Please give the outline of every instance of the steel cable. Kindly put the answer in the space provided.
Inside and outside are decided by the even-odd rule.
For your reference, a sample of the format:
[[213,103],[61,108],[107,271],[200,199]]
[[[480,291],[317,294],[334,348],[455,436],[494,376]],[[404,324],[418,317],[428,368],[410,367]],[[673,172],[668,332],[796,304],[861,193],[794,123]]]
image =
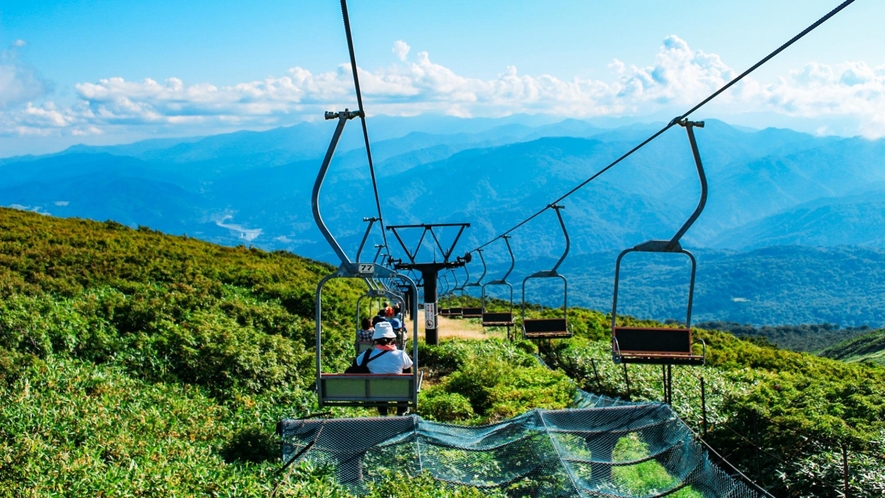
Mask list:
[[853,2],[855,0],[846,0],[817,21],[792,38],[709,96],[683,114],[675,118],[660,130],[633,148],[557,199],[508,230],[474,249],[473,251],[486,247],[496,240],[516,230],[574,193],[655,139],[675,125],[705,105],[800,39],[821,25]]
[[378,215],[378,220],[380,225],[384,246],[388,247],[386,232],[383,219],[376,179],[367,127],[365,111],[363,105],[354,48],[351,31],[348,12],[346,4],[346,0],[341,0],[341,7],[353,77],[358,107],[359,109],[367,156]]

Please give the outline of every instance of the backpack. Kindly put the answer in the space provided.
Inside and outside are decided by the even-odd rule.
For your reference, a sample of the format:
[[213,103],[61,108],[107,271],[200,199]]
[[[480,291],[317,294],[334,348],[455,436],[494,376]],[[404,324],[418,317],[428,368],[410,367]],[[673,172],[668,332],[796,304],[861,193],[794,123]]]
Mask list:
[[384,349],[379,355],[370,358],[370,355],[374,349],[369,349],[363,354],[361,363],[356,362],[360,358],[358,357],[354,359],[352,365],[347,368],[344,373],[353,374],[367,374],[371,373],[368,367],[368,363],[385,354],[389,351]]

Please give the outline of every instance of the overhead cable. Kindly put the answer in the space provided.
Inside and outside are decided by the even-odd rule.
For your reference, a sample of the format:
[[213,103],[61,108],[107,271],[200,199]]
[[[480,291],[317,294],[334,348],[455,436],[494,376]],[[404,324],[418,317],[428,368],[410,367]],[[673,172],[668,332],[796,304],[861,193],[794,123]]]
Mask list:
[[554,201],[508,230],[476,248],[472,251],[483,248],[505,235],[509,234],[527,223],[582,188],[602,174],[621,162],[677,124],[740,81],[745,77],[828,20],[855,1],[847,0],[841,4],[802,31],[719,89],[686,112],[670,121],[667,125],[633,148]]
[[346,4],[346,0],[340,0],[348,47],[355,89],[360,116],[371,177],[378,215],[378,220],[380,225],[384,246],[388,246],[385,228],[377,185],[366,121],[366,114],[363,105],[354,48],[351,31],[348,12]]

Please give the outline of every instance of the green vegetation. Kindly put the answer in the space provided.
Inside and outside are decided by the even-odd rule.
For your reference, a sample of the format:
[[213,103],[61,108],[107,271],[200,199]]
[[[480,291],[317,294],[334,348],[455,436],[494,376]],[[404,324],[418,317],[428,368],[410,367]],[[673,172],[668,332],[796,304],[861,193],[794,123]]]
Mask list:
[[[865,325],[856,327],[850,327],[842,328],[837,325],[827,323],[819,324],[787,325],[754,327],[750,325],[731,322],[712,321],[694,324],[698,328],[712,330],[727,331],[738,337],[794,351],[817,352],[829,347],[871,332],[871,328]],[[831,358],[836,356],[823,355]]]
[[449,371],[440,381],[420,393],[419,408],[421,414],[430,420],[464,423],[493,423],[522,414],[527,408],[560,409],[568,407],[575,395],[575,385],[564,373],[550,370],[540,365],[534,356],[527,353],[534,346],[526,343],[518,343],[514,346],[500,340],[489,340],[476,344],[461,342],[445,342],[436,348],[423,347],[419,354],[431,349],[421,356],[430,369]]
[[867,362],[879,364],[885,364],[885,330],[876,330],[858,336],[852,337],[820,351],[820,355],[826,357],[851,362]]
[[[313,388],[314,367],[313,302],[316,283],[334,268],[285,253],[220,247],[184,237],[171,237],[143,228],[134,231],[118,224],[58,219],[0,208],[0,496],[193,495],[256,496],[348,496],[328,468],[303,465],[281,471],[274,426],[281,418],[306,416],[318,411]],[[779,496],[833,496],[842,486],[842,456],[848,461],[851,493],[872,496],[885,487],[885,369],[872,363],[848,363],[779,349],[718,331],[698,330],[695,337],[707,342],[708,366],[674,368],[674,409],[699,434],[707,417],[706,441],[756,481]],[[626,370],[610,361],[607,315],[583,309],[568,310],[575,338],[539,344],[498,340],[445,342],[436,348],[421,344],[419,352],[426,379],[418,413],[426,419],[471,424],[495,422],[537,408],[564,408],[572,401],[576,386],[600,394],[637,400],[661,400],[661,367],[632,365]],[[324,293],[324,364],[339,369],[351,361],[355,306],[362,283],[333,281]],[[371,496],[496,496],[486,491],[446,487],[426,475],[408,477],[380,472],[365,491]],[[653,460],[612,473],[618,487],[633,494],[668,486],[672,478]],[[879,333],[841,348],[847,359],[875,358]],[[642,442],[623,439],[615,450],[617,458],[629,460],[646,456]],[[361,416],[370,412],[357,409],[333,409],[330,416]],[[541,368],[532,354],[539,352],[554,370]],[[700,378],[705,380],[706,413],[701,410]],[[531,309],[532,316],[553,316],[557,310]],[[695,491],[687,487],[673,496],[695,496]]]

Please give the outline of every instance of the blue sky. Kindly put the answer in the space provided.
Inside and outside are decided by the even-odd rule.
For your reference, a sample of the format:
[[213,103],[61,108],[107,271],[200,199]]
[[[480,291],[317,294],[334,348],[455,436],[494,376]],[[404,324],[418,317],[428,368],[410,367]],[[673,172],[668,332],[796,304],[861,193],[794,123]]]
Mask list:
[[[0,156],[53,152],[76,143],[113,144],[148,138],[202,135],[245,129],[266,129],[320,118],[323,110],[355,105],[339,6],[336,0],[196,1],[145,0],[141,2],[6,0],[0,4]],[[468,117],[497,117],[521,113],[583,118],[622,117],[652,120],[681,113],[837,5],[836,1],[802,0],[722,2],[684,1],[435,1],[351,0],[349,6],[368,115],[447,114]],[[753,126],[787,126],[823,134],[885,136],[885,33],[879,25],[885,17],[885,1],[859,0],[698,115]]]

